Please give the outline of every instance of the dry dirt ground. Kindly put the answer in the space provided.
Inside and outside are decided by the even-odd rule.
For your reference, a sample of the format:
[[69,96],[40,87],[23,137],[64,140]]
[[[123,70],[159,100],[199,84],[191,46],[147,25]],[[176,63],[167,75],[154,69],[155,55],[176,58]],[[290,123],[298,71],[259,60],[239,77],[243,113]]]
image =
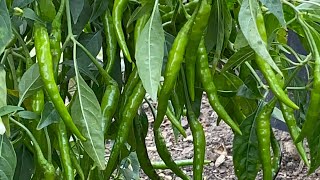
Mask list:
[[[206,135],[206,159],[212,162],[204,167],[204,178],[208,180],[215,179],[219,180],[220,179],[226,180],[237,179],[234,173],[232,157],[232,147],[233,135],[231,129],[225,124],[222,121],[219,126],[216,126],[216,122],[217,116],[208,103],[207,99],[204,97],[202,102],[200,120],[204,128]],[[320,179],[320,170],[307,177],[307,169],[300,160],[299,156],[296,151],[288,133],[279,130],[275,130],[276,137],[281,143],[283,154],[282,159],[281,168],[276,179],[281,180],[287,179],[290,180],[315,180]],[[186,130],[187,134],[187,138],[179,137],[176,143],[170,123],[166,120],[162,126],[162,133],[171,152],[171,153],[175,160],[184,159],[191,159],[193,155],[192,136],[189,128],[186,119],[182,119],[182,124]],[[151,128],[150,128],[146,139],[149,156],[153,161],[160,160],[153,140],[153,134]],[[165,180],[178,179],[170,170],[158,170],[158,172]],[[192,177],[192,167],[184,167],[183,170]],[[153,123],[153,119],[150,110],[148,112],[149,122]],[[141,179],[148,179],[142,172]],[[261,175],[260,173],[257,179],[261,179]],[[144,108],[148,109],[148,106],[145,104]]]

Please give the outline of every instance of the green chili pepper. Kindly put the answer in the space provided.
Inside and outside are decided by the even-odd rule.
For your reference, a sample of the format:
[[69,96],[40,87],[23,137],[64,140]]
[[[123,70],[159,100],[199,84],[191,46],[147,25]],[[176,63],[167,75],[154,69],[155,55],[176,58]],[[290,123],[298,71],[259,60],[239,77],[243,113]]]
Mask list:
[[50,36],[50,44],[52,59],[53,68],[55,75],[56,77],[57,75],[58,69],[58,65],[60,60],[61,54],[61,46],[60,48],[61,40],[61,20],[65,7],[65,0],[61,0],[59,10],[56,15],[52,22],[52,28]]
[[154,136],[155,142],[157,149],[159,155],[161,159],[165,162],[166,166],[172,170],[176,175],[185,180],[187,180],[190,178],[180,169],[172,158],[170,153],[166,146],[165,140],[164,139],[161,133],[159,128],[157,129],[154,128]]
[[272,171],[271,154],[270,147],[271,139],[270,141],[271,133],[270,131],[271,127],[270,122],[271,118],[271,114],[276,103],[275,102],[277,101],[272,101],[263,107],[257,116],[256,121],[256,131],[258,142],[258,148],[260,156],[263,172],[263,178],[264,180],[268,180],[272,179]]
[[207,94],[208,99],[210,104],[215,111],[218,115],[219,117],[223,119],[225,123],[229,125],[236,133],[241,134],[242,134],[237,124],[233,121],[224,108],[221,104],[218,97],[216,88],[214,84],[210,69],[209,70],[208,58],[205,46],[204,40],[202,39],[199,46],[198,51],[198,59],[196,65],[197,71],[199,75],[200,80],[204,89]]
[[282,156],[281,151],[280,145],[275,136],[272,130],[273,129],[270,129],[271,135],[270,139],[271,141],[271,145],[273,153],[272,164],[272,173],[273,179],[275,179],[280,169]]
[[177,89],[180,88],[176,85],[178,85],[178,81],[175,86],[171,95],[171,101],[174,109],[175,115],[175,116],[178,120],[179,122],[180,120],[180,119],[183,113],[184,99],[181,99],[181,94],[178,93],[181,92],[182,89]]
[[123,52],[124,56],[126,57],[129,62],[133,62],[132,61],[130,54],[130,53],[126,44],[124,33],[122,27],[122,17],[126,8],[128,4],[129,0],[115,0],[114,3],[112,14],[114,26],[114,28],[116,35],[118,43],[120,47]]
[[136,152],[141,168],[148,177],[153,180],[161,179],[154,169],[148,156],[148,154],[145,142],[144,133],[142,129],[142,125],[139,118],[135,118],[134,128],[134,132],[136,144]]
[[197,57],[197,52],[200,41],[205,29],[207,27],[211,9],[211,6],[212,0],[203,0],[199,2],[200,6],[195,19],[193,23],[193,25],[190,31],[189,40],[187,47],[186,56],[185,54],[186,70],[187,72],[186,77],[188,88],[191,100],[194,101],[195,95],[195,64]]
[[181,134],[182,135],[184,136],[182,137],[187,137],[186,133],[184,129],[179,121],[174,115],[172,111],[171,112],[170,108],[167,108],[166,114],[169,120],[172,124]]
[[124,85],[123,93],[121,95],[119,103],[120,107],[119,113],[122,113],[123,111],[123,109],[127,102],[135,87],[138,83],[140,80],[139,74],[138,73],[137,68],[134,68],[131,73],[129,77],[125,86]]
[[44,108],[44,94],[42,90],[40,90],[36,92],[32,97],[33,100],[32,101],[31,108],[32,106],[32,111],[39,115],[40,115]]
[[155,143],[159,154],[161,158],[172,171],[177,175],[183,179],[189,179],[187,175],[178,167],[172,159],[170,153],[167,148],[164,140],[161,134],[160,130],[160,126],[162,122],[167,110],[168,102],[170,96],[178,75],[179,73],[181,63],[182,63],[185,51],[188,41],[188,36],[190,28],[191,28],[196,15],[196,13],[193,13],[192,17],[188,20],[179,32],[173,43],[171,50],[170,50],[165,72],[163,85],[161,89],[160,94],[158,101],[157,114],[154,124],[154,131]]
[[84,174],[79,162],[78,163],[78,159],[77,159],[75,154],[74,153],[72,149],[70,149],[70,156],[72,163],[73,167],[75,168],[81,180],[85,180]]
[[72,163],[70,155],[71,152],[69,143],[69,139],[65,125],[63,121],[61,121],[54,127],[56,128],[54,132],[56,132],[56,136],[58,141],[59,147],[60,157],[62,164],[62,168],[64,176],[63,176],[65,180],[70,180],[74,179],[74,175]]
[[103,126],[102,128],[104,132],[104,134],[106,134],[112,121],[113,116],[117,110],[120,93],[118,86],[110,85],[109,84],[106,88],[104,95],[102,99],[101,106],[102,114],[104,119],[103,122]]
[[[48,150],[47,141],[43,130],[37,130],[38,120],[33,120],[28,128],[32,133],[34,137],[39,144],[42,153],[47,154]],[[43,90],[38,90],[33,96],[32,94],[31,107],[31,111],[32,111],[40,116],[44,108],[44,95]],[[40,173],[42,172],[37,171],[38,169],[42,171],[41,169],[43,168],[39,162],[40,161],[37,161],[36,168],[37,169],[35,172],[34,177],[40,178],[40,177],[44,175]],[[35,156],[35,160],[36,159],[39,157]]]
[[196,116],[193,110],[191,103],[189,99],[187,87],[187,83],[185,78],[185,74],[183,69],[181,69],[182,77],[184,83],[184,87],[185,93],[184,91],[186,101],[187,113],[187,117],[188,123],[189,123],[193,138],[194,153],[193,172],[193,179],[202,179],[203,169],[205,156],[206,142],[204,131],[202,126],[200,122],[198,121]]
[[35,22],[34,27],[34,40],[36,52],[36,56],[39,64],[40,75],[44,83],[44,86],[56,109],[68,128],[79,138],[82,140],[87,140],[82,135],[73,122],[71,117],[63,101],[60,96],[58,88],[55,82],[55,78],[53,70],[52,58],[51,54],[50,49],[49,37],[46,29],[43,24],[38,23],[40,22]]
[[[255,61],[263,75],[267,82],[271,90],[277,98],[288,106],[294,109],[299,109],[299,107],[293,102],[290,99],[284,91],[278,81],[278,79],[270,65],[262,58],[258,55],[256,55]],[[257,16],[256,20],[257,22],[257,26],[261,37],[266,44],[267,42],[267,36],[265,28],[264,20],[263,16],[260,11]]]
[[22,124],[11,117],[9,117],[9,119],[24,130],[31,140],[33,144],[33,148],[30,149],[34,149],[34,152],[37,163],[38,164],[43,177],[39,177],[46,180],[54,180],[55,178],[55,169],[53,165],[46,160],[44,156],[38,143],[30,131],[24,126]]
[[303,28],[307,37],[312,54],[313,57],[315,61],[314,63],[313,80],[313,87],[311,91],[310,101],[309,104],[307,112],[305,121],[302,127],[301,132],[297,138],[295,142],[299,142],[303,140],[303,138],[310,135],[315,131],[318,131],[314,127],[316,123],[318,123],[320,113],[319,109],[320,105],[320,57],[319,50],[320,50],[319,46],[320,42],[319,41],[317,45],[316,39],[320,40],[318,38],[313,36],[318,34],[318,32],[312,27],[305,22],[299,17],[298,19],[300,23],[304,28]]
[[165,72],[163,85],[161,89],[160,94],[158,101],[157,116],[154,125],[154,129],[158,129],[160,126],[162,122],[167,109],[168,101],[175,83],[178,75],[179,75],[180,66],[183,60],[187,44],[189,39],[188,36],[190,28],[191,28],[195,18],[196,14],[197,13],[193,13],[192,17],[185,24],[179,32],[173,43],[171,50],[170,50]]
[[302,159],[308,167],[309,165],[309,161],[302,142],[300,142],[296,143],[296,140],[300,132],[300,129],[298,128],[294,114],[294,110],[291,108],[282,103],[280,103],[280,108],[282,112],[284,118],[289,131],[290,135],[295,143],[295,145]]
[[103,23],[104,30],[106,41],[107,49],[106,47],[107,63],[105,69],[106,70],[108,74],[110,74],[116,60],[117,46],[117,41],[114,28],[113,19],[110,12],[109,7],[104,14],[102,19]]
[[[190,14],[194,11],[195,11],[196,7],[197,7],[199,2],[197,1],[191,1],[193,2],[189,2],[184,5],[185,10],[186,8],[187,13],[191,13]],[[162,17],[162,22],[167,22],[171,20],[175,12],[173,11],[175,10],[171,11],[167,13],[166,13],[163,15],[162,15],[161,19]]]
[[112,173],[114,167],[117,162],[120,151],[122,147],[126,141],[128,137],[129,132],[132,127],[133,120],[136,115],[136,113],[142,102],[146,92],[143,86],[141,81],[140,80],[132,92],[132,94],[125,105],[122,112],[121,113],[121,120],[117,134],[107,165],[107,167],[104,173],[106,179],[110,179],[110,177]]

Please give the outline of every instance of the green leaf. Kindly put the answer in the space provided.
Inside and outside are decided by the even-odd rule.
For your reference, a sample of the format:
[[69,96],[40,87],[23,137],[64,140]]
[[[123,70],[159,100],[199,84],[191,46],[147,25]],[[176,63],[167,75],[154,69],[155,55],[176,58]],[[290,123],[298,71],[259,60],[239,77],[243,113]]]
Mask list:
[[136,53],[135,55],[138,71],[144,87],[154,101],[157,99],[157,93],[160,81],[162,65],[164,54],[164,40],[165,42],[163,27],[162,29],[161,17],[157,6],[156,5],[149,19],[138,38],[136,46]]
[[240,126],[240,129],[242,133],[242,135],[235,134],[233,142],[233,160],[235,171],[235,173],[239,180],[255,180],[256,177],[259,170],[260,160],[259,162],[260,156],[259,158],[258,143],[255,126],[255,121],[260,108],[259,107],[257,111],[256,112],[249,116],[243,122]]
[[[80,72],[84,75],[91,79],[91,80],[97,84],[98,84],[98,82],[95,76],[88,67],[90,65],[86,65],[85,63],[80,63],[79,67],[78,67]],[[67,72],[67,76],[69,79],[75,76],[73,61],[71,60],[66,60],[68,61],[64,61],[63,64],[69,66],[73,68],[71,69]]]
[[224,73],[216,73],[213,79],[217,89],[219,95],[226,97],[228,97],[236,95],[237,92],[240,87],[244,84],[242,80],[240,78],[233,74],[226,72]]
[[24,17],[28,19],[43,23],[45,22],[38,16],[37,16],[33,10],[29,8],[25,8],[23,9],[23,13],[22,17]]
[[14,112],[16,111],[20,111],[25,109],[24,108],[17,106],[8,105],[6,106],[2,106],[0,109],[0,117]]
[[282,112],[279,108],[275,107],[273,110],[272,114],[271,115],[272,117],[277,119],[285,123],[285,122]]
[[234,44],[234,49],[237,50],[238,50],[245,47],[249,45],[247,41],[242,32],[243,31],[238,31]]
[[90,22],[94,21],[96,19],[103,14],[108,7],[109,1],[103,0],[95,0],[93,4],[93,8],[92,8],[93,10],[90,18]]
[[222,72],[228,71],[229,70],[240,65],[244,62],[246,61],[253,60],[255,58],[255,54],[251,47],[247,46],[243,48],[242,48],[231,56],[221,71]]
[[126,26],[129,27],[133,22],[141,17],[145,14],[151,12],[153,7],[153,2],[151,1],[149,1],[143,5],[142,6],[135,9],[135,10],[130,17],[128,21]]
[[[82,33],[79,37],[79,42],[95,57],[97,56],[101,49],[102,43],[102,38],[101,31],[98,31],[94,33]],[[92,63],[88,56],[86,54],[82,49],[78,47],[77,50],[78,67],[80,71],[81,72],[86,75],[97,84],[99,84],[98,83],[95,77],[89,68]]]
[[139,177],[140,165],[137,156],[135,152],[131,152],[127,158],[123,159],[121,163],[123,166],[124,167],[119,170],[121,170],[121,174],[123,175],[125,179],[137,180],[141,179]]
[[100,106],[98,101],[92,90],[78,73],[76,69],[77,92],[75,95],[76,97],[71,107],[71,115],[76,125],[87,140],[84,142],[82,142],[84,148],[88,155],[93,159],[97,166],[101,169],[105,169],[105,161],[104,156],[105,152],[104,141],[104,136],[102,128],[102,121],[101,123],[102,118]]
[[73,17],[72,30],[74,35],[79,35],[84,32],[83,31],[83,30],[88,23],[90,19],[90,14],[91,16],[92,11],[89,0],[72,0],[74,1],[69,1],[73,4],[75,4],[75,6],[71,6],[71,12],[73,12],[75,13],[71,16]]
[[54,107],[54,106],[52,102],[47,102],[45,105],[43,110],[41,114],[41,118],[37,126],[37,130],[41,130],[41,129],[50,125],[54,123],[58,123],[60,120],[60,116],[59,114]]
[[315,10],[320,10],[320,1],[318,0],[309,0],[307,1],[302,3],[298,6],[296,8],[300,10],[307,10],[309,11],[312,10],[310,11]]
[[5,180],[6,179],[13,179],[14,174],[16,166],[17,161],[15,152],[11,143],[5,135],[0,135],[0,172],[2,172],[2,175],[0,175],[1,179]]
[[238,18],[240,26],[241,29],[243,34],[247,40],[252,49],[263,59],[278,73],[282,75],[281,71],[277,66],[270,55],[265,44],[262,39],[259,33],[256,21],[257,14],[259,10],[259,5],[257,1],[258,0],[244,0],[242,3],[239,14],[239,18]]
[[0,55],[2,54],[6,46],[10,41],[12,36],[11,22],[9,13],[7,9],[6,0],[0,0]]
[[224,14],[221,12],[223,11],[222,9],[223,5],[221,0],[217,0],[213,5],[208,23],[207,32],[205,40],[206,46],[207,51],[209,52],[216,46],[220,46],[215,49],[219,48],[220,49],[222,47],[224,34]]
[[41,88],[42,88],[43,84],[42,80],[39,73],[39,68],[37,63],[36,63],[30,67],[24,74],[21,79],[19,85],[19,98],[20,104],[22,103],[24,99],[28,97]]
[[246,84],[244,84],[240,86],[237,93],[237,96],[239,96],[250,99],[261,99],[263,97],[260,93],[259,91],[255,91],[254,89],[250,89]]
[[270,12],[276,16],[282,26],[285,27],[286,25],[285,18],[284,20],[284,15],[282,7],[282,2],[279,0],[260,0],[269,10]]
[[14,175],[14,180],[22,180],[31,179],[33,172],[34,174],[35,165],[33,156],[31,152],[27,149],[25,145],[20,144],[19,146],[15,148],[15,149],[17,156],[17,166]]
[[12,6],[13,7],[18,7],[23,8],[34,1],[35,0],[14,0]]
[[85,0],[73,0],[68,2],[70,2],[70,8],[72,19],[74,24],[76,24],[81,13],[84,7]]
[[37,114],[31,111],[21,111],[17,113],[17,114],[20,118],[32,120],[36,120],[40,119],[40,116]]

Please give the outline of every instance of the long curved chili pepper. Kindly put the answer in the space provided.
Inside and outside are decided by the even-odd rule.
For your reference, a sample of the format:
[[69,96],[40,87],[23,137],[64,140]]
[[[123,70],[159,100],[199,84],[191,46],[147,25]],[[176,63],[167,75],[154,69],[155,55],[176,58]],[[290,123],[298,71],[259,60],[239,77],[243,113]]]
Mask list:
[[188,88],[191,100],[194,101],[195,95],[195,63],[197,58],[197,54],[198,48],[200,42],[205,29],[207,26],[211,9],[211,6],[212,0],[203,0],[199,2],[200,4],[197,14],[192,27],[190,31],[189,40],[185,57],[186,67],[186,73],[187,71],[186,77]]
[[119,86],[111,85],[107,85],[104,95],[102,99],[101,106],[102,115],[104,119],[103,122],[103,126],[102,128],[104,132],[104,134],[106,134],[111,124],[112,119],[117,109],[120,95],[120,91],[118,87]]
[[[300,133],[295,142],[299,142],[303,140],[303,138],[307,136],[312,134],[312,133],[317,130],[313,126],[317,123],[320,113],[319,109],[320,103],[320,56],[319,52],[320,48],[317,45],[316,41],[314,40],[317,38],[312,35],[317,34],[316,30],[305,22],[299,17],[298,20],[303,27],[304,25],[304,30],[308,40],[313,57],[315,60],[314,64],[313,79],[313,87],[311,91],[310,101],[309,104],[307,112],[305,121],[303,125]],[[319,38],[318,36],[318,41],[320,44]]]
[[153,180],[159,180],[161,179],[157,173],[156,172],[152,165],[149,156],[148,158],[148,154],[145,142],[144,134],[142,129],[142,125],[138,118],[135,118],[134,129],[135,138],[136,144],[136,152],[141,168],[148,177]]
[[160,131],[160,126],[166,113],[168,103],[171,93],[180,70],[180,68],[188,41],[188,35],[191,27],[196,15],[196,11],[191,17],[185,24],[179,32],[172,46],[171,50],[170,50],[165,72],[163,85],[161,89],[160,94],[158,101],[157,114],[154,124],[154,134],[156,147],[160,157],[171,170],[177,175],[183,179],[189,179],[187,175],[177,166],[171,157],[170,153],[166,146],[165,142]]
[[170,153],[166,146],[165,140],[164,139],[161,133],[160,129],[154,129],[154,136],[155,142],[157,149],[158,153],[161,158],[165,163],[168,168],[172,170],[175,174],[184,180],[188,180],[189,178],[179,167],[172,158]]
[[212,80],[212,75],[211,75],[209,67],[207,54],[204,42],[204,40],[203,39],[200,43],[198,50],[198,59],[196,65],[197,70],[199,74],[200,80],[204,89],[207,94],[209,102],[212,107],[218,115],[220,117],[224,120],[224,122],[230,126],[236,133],[241,134],[242,134],[237,124],[233,121],[224,108],[221,104],[218,97],[216,88],[213,81]]
[[58,69],[58,65],[60,60],[61,54],[61,46],[60,48],[61,40],[61,20],[65,7],[65,0],[61,0],[59,9],[55,17],[52,22],[52,28],[50,36],[50,45],[52,58],[53,70],[56,77],[57,75]]
[[142,102],[146,92],[144,88],[143,87],[141,80],[136,86],[133,91],[132,94],[125,105],[121,114],[121,120],[116,138],[109,158],[106,169],[104,173],[106,179],[110,179],[113,169],[118,160],[118,156],[122,147],[128,138],[129,132],[132,126],[133,120],[139,107],[140,107],[141,102]]
[[39,64],[40,75],[44,83],[44,87],[52,101],[57,111],[66,125],[78,138],[82,140],[87,140],[80,132],[73,122],[71,117],[63,101],[60,96],[58,88],[56,84],[55,79],[53,68],[52,57],[50,50],[50,42],[47,30],[44,25],[38,22],[35,22],[34,27],[34,40],[36,52],[36,56]]
[[187,83],[185,78],[185,74],[183,69],[181,69],[182,77],[184,83],[184,87],[185,93],[184,91],[186,101],[187,113],[187,117],[188,123],[189,123],[193,138],[194,153],[193,172],[193,179],[202,179],[203,169],[205,156],[206,144],[205,134],[203,128],[201,124],[198,120],[193,110],[191,103],[189,99],[187,88]]
[[105,69],[106,70],[108,74],[110,74],[116,60],[117,47],[117,43],[116,34],[114,26],[113,19],[110,12],[109,7],[104,14],[102,19],[103,25],[106,41],[107,48],[106,49],[107,61]]
[[114,26],[115,31],[118,43],[120,47],[123,52],[124,56],[126,57],[129,62],[133,62],[132,61],[129,50],[126,43],[124,33],[122,27],[122,17],[129,1],[130,0],[115,0],[114,2],[112,14]]
[[60,157],[62,164],[63,169],[64,179],[69,180],[73,180],[74,178],[74,174],[72,165],[70,147],[69,143],[69,139],[65,125],[63,121],[61,121],[56,125],[57,129],[55,131],[59,146],[60,156]]
[[[256,55],[255,61],[264,77],[266,80],[270,88],[273,93],[280,101],[284,103],[288,106],[294,109],[299,109],[299,107],[293,102],[290,99],[284,91],[281,86],[271,66],[262,58],[258,55]],[[266,44],[267,41],[267,36],[265,28],[264,19],[262,14],[258,13],[256,20],[257,22],[257,26],[261,37]]]
[[275,102],[277,101],[273,101],[268,104],[264,106],[258,114],[256,120],[256,131],[258,142],[258,148],[263,171],[263,178],[264,180],[268,180],[272,179],[272,170],[271,153],[270,149],[271,139],[270,140],[271,134],[271,126],[270,122],[271,118],[271,114],[276,103]]
[[283,116],[289,131],[290,135],[292,139],[295,143],[294,143],[296,147],[299,154],[300,154],[301,158],[305,163],[308,167],[310,165],[308,159],[307,155],[302,142],[300,142],[296,143],[296,140],[299,135],[300,131],[296,123],[296,120],[294,114],[294,110],[291,108],[282,103],[280,103],[280,108],[282,112]]
[[162,122],[165,115],[168,103],[168,101],[177,78],[184,55],[188,41],[188,35],[194,21],[196,14],[197,13],[193,13],[192,17],[188,20],[179,32],[176,38],[175,39],[169,54],[165,72],[163,85],[161,89],[159,99],[158,98],[157,116],[154,125],[154,129],[158,129],[160,126]]
[[270,129],[271,135],[270,139],[271,141],[271,145],[273,153],[272,164],[272,173],[273,179],[275,179],[279,171],[281,166],[281,162],[282,156],[281,149],[280,145],[275,136],[272,129]]

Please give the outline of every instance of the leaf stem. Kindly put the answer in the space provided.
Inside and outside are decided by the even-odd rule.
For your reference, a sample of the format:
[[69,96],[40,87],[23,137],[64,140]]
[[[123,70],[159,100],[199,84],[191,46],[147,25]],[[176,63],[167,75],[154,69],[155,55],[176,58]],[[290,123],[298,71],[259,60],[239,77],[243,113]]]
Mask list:
[[264,84],[259,76],[250,64],[250,63],[246,61],[245,64],[249,69],[258,82],[261,87],[266,90],[268,89],[266,85]]
[[13,123],[17,125],[24,130],[29,137],[33,143],[33,146],[35,150],[36,156],[40,159],[45,159],[43,155],[42,151],[38,143],[33,135],[24,125],[17,121],[13,118],[10,115],[9,118]]
[[48,153],[47,151],[48,155],[47,153],[48,157],[46,158],[48,158],[48,162],[51,163],[52,161],[52,155],[51,142],[48,132],[47,127],[45,127],[44,130],[45,135],[47,143]]
[[117,83],[117,82],[113,80],[111,76],[106,72],[108,71],[105,71],[103,67],[99,62],[85,47],[72,36],[71,35],[71,39],[74,43],[74,45],[76,45],[80,47],[82,49],[92,62],[97,68],[99,72],[100,73],[107,84],[112,84],[116,85]]
[[65,41],[66,43],[69,38],[73,36],[71,21],[71,16],[70,5],[69,0],[65,0],[66,6],[65,4],[66,9],[67,25],[68,31],[68,35],[66,39],[68,39]]
[[7,61],[7,57],[9,53],[9,50],[8,49],[4,51],[4,54],[1,60],[0,64],[4,64],[5,62],[6,59]]

